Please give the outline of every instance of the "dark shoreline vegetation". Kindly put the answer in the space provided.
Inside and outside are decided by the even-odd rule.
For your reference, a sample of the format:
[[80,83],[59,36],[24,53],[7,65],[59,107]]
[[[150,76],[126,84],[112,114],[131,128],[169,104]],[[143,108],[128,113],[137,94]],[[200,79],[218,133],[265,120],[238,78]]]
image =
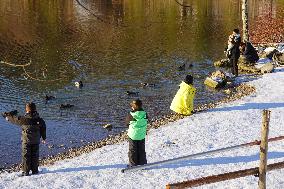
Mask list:
[[[86,153],[90,153],[96,149],[109,145],[116,144],[125,141],[127,138],[127,131],[122,132],[114,135],[110,135],[106,138],[102,140],[90,143],[86,145],[80,147],[74,148],[70,148],[68,151],[54,155],[48,156],[40,159],[40,166],[51,165],[58,161],[66,159],[71,159]],[[256,91],[255,87],[244,83],[240,83],[229,87],[231,94],[220,100],[206,104],[197,105],[195,109],[196,114],[213,108],[218,105],[234,101],[240,99],[253,93]],[[152,120],[148,125],[148,129],[156,129],[162,126],[186,117],[188,116],[185,116],[172,113],[171,114],[165,115],[160,118],[156,120]],[[21,164],[15,164],[8,167],[0,169],[0,173],[9,172],[13,172],[21,170]],[[252,75],[252,77],[260,77],[257,75]]]

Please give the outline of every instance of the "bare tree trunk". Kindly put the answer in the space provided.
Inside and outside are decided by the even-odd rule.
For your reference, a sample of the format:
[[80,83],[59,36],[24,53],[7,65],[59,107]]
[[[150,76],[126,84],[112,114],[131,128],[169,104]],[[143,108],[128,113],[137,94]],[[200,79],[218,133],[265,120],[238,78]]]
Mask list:
[[189,0],[182,0],[182,5],[184,6],[181,6],[180,10],[181,8],[181,17],[186,17],[187,15],[187,11],[189,7],[187,7],[188,1]]
[[248,0],[242,0],[242,13],[243,29],[243,40],[246,41],[244,42],[249,41],[249,36],[248,21]]

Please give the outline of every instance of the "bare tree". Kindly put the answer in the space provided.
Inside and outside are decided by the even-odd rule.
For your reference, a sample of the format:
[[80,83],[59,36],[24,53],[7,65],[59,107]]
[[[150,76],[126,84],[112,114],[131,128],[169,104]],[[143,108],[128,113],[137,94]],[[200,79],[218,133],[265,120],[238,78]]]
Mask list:
[[243,29],[243,40],[246,41],[244,42],[249,41],[249,34],[248,19],[248,0],[242,0],[242,13]]

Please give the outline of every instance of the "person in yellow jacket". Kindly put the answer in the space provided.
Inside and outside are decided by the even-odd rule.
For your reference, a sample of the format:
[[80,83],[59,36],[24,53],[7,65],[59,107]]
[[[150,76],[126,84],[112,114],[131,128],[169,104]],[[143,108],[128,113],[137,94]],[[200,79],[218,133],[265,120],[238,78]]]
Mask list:
[[175,112],[179,114],[186,115],[191,115],[193,110],[194,100],[196,89],[193,85],[193,78],[191,75],[187,75],[185,79],[180,85],[180,87],[175,96],[171,104],[170,109]]

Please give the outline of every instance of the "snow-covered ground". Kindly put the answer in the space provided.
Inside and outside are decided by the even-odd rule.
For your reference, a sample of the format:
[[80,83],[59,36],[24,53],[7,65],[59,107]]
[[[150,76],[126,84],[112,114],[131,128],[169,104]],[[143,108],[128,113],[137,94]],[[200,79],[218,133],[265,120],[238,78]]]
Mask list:
[[[42,174],[28,177],[18,177],[19,173],[6,173],[0,175],[0,188],[92,188],[121,189],[140,188],[138,189],[165,188],[166,184],[217,174],[238,170],[250,168],[258,166],[259,154],[259,146],[248,147],[229,151],[177,163],[165,165],[148,170],[132,172],[121,173],[121,169],[125,167],[128,162],[127,151],[128,153],[128,142],[103,147],[92,152],[72,159],[61,161],[47,167],[40,167],[43,171]],[[260,133],[262,117],[262,110],[267,109],[271,110],[271,117],[269,137],[284,135],[284,68],[279,68],[273,73],[267,74],[256,80],[249,81],[249,84],[254,85],[257,90],[256,94],[244,98],[218,107],[206,112],[202,112],[166,125],[155,130],[151,130],[147,136],[146,141],[146,147],[148,162],[152,162],[169,159],[181,156],[240,144],[260,139]],[[203,186],[198,188],[250,188],[255,189],[258,185],[258,178],[251,176],[241,178]],[[278,141],[269,143],[269,158],[268,163],[272,163],[279,162],[284,160],[284,141]],[[278,170],[267,172],[267,188],[273,189],[284,188],[284,170]]]

